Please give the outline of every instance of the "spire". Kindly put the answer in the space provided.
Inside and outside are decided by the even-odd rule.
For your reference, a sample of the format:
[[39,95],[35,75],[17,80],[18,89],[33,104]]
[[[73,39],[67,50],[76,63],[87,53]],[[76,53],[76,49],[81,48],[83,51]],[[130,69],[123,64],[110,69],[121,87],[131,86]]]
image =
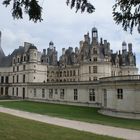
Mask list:
[[1,46],[1,36],[2,34],[0,30],[0,59],[5,56],[5,55]]

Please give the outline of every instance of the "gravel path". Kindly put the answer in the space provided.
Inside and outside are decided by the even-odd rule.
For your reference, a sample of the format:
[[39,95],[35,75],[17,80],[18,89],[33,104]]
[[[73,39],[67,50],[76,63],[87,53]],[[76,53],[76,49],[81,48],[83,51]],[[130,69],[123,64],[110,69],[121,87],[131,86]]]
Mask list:
[[140,140],[140,131],[128,129],[114,127],[108,126],[97,124],[88,123],[84,122],[77,121],[64,119],[55,117],[51,117],[46,115],[42,115],[34,113],[27,112],[23,111],[17,110],[1,107],[0,108],[0,112],[7,113],[16,116],[24,118],[29,119],[46,123],[56,125],[61,126],[78,130],[89,132],[97,134],[112,136],[114,137],[127,139],[130,140]]

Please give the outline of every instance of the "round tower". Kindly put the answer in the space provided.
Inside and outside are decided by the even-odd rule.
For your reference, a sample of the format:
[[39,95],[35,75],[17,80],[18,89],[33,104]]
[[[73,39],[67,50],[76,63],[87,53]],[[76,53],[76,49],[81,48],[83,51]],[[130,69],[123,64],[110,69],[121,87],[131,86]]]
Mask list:
[[37,62],[37,48],[33,45],[32,44],[29,48],[29,59],[30,57],[29,61],[32,62]]

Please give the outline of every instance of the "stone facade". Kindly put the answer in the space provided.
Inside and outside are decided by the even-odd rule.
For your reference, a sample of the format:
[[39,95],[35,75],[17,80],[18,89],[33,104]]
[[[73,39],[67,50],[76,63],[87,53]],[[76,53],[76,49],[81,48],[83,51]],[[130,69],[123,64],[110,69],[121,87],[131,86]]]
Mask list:
[[[43,52],[38,52],[37,47],[30,43],[25,42],[23,46],[21,46],[13,51],[11,55],[5,56],[5,55],[0,45],[0,96],[8,95],[12,97],[16,97],[51,102],[79,105],[93,106],[100,107],[113,111],[128,112],[131,114],[135,113],[138,116],[140,113],[140,78],[138,74],[138,70],[136,66],[136,58],[133,52],[132,47],[132,43],[128,43],[128,50],[126,42],[122,42],[122,50],[114,53],[110,48],[110,43],[106,40],[98,39],[98,30],[94,27],[91,32],[91,39],[88,32],[84,37],[84,41],[80,41],[80,45],[74,49],[70,46],[68,49],[62,48],[62,54],[58,61],[58,54],[55,47],[53,42],[51,41],[47,50],[43,48]],[[1,32],[0,35],[1,38]]]

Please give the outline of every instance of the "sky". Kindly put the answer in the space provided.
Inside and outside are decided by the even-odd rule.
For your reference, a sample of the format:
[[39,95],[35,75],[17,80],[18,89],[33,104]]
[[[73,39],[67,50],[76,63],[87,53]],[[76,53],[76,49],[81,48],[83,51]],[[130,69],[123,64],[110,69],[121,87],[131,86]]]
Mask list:
[[83,13],[81,15],[80,11],[77,13],[75,13],[75,9],[70,9],[66,4],[66,0],[59,0],[59,4],[57,0],[38,0],[43,8],[43,21],[38,23],[30,22],[25,14],[23,20],[14,20],[11,14],[11,7],[6,8],[0,3],[0,29],[2,33],[2,47],[6,55],[10,54],[15,49],[24,44],[24,42],[28,42],[32,43],[37,47],[39,51],[41,51],[48,48],[49,41],[53,41],[56,48],[60,57],[62,48],[68,48],[69,46],[74,47],[79,47],[79,41],[83,40],[83,37],[88,31],[91,35],[91,29],[95,26],[98,30],[99,38],[102,37],[110,42],[111,48],[114,52],[121,50],[123,41],[126,41],[126,43],[133,43],[133,49],[136,54],[137,62],[137,67],[140,68],[140,34],[137,33],[135,29],[132,35],[128,32],[123,31],[121,25],[116,25],[113,20],[112,13],[112,7],[115,1],[116,0],[88,0],[95,6],[96,10],[93,14]]

